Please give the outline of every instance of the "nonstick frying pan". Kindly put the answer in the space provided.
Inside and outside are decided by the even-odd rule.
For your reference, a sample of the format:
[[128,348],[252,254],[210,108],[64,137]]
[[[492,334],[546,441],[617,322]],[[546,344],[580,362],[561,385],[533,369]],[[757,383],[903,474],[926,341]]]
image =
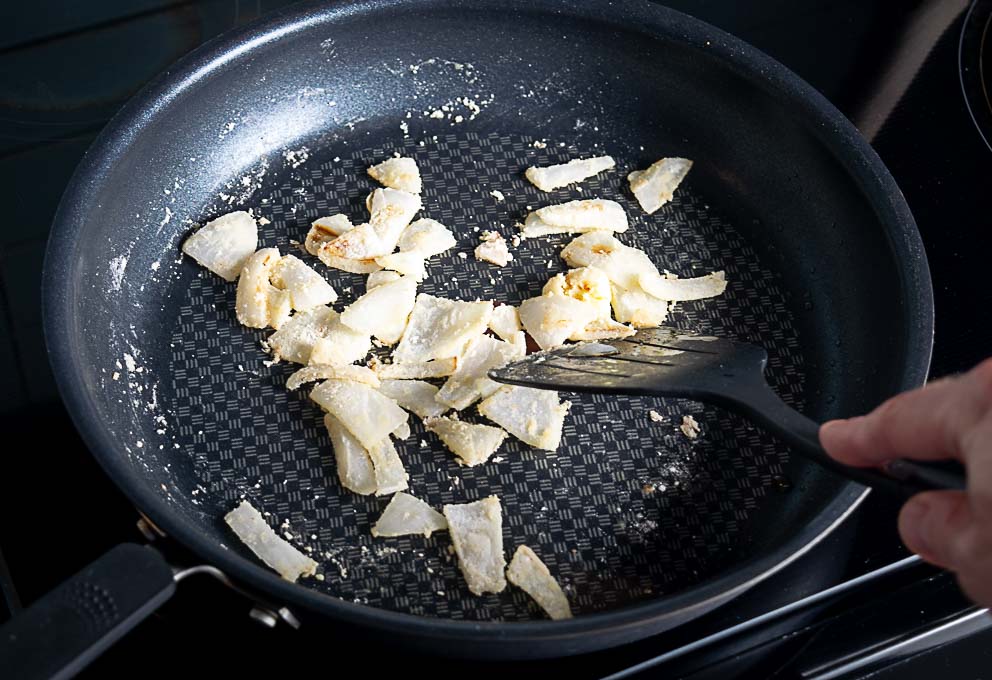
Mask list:
[[[162,75],[116,117],[85,157],[60,205],[46,260],[44,310],[49,351],[65,402],[86,442],[109,476],[156,525],[242,585],[276,602],[441,652],[514,658],[573,654],[631,641],[683,623],[727,601],[795,559],[844,520],[866,489],[792,456],[775,438],[724,412],[688,401],[576,396],[560,450],[548,456],[510,442],[491,465],[462,470],[418,425],[402,449],[416,495],[436,506],[497,493],[503,500],[506,545],[530,544],[567,586],[577,617],[565,622],[546,622],[521,591],[476,598],[467,592],[443,537],[373,540],[368,531],[387,499],[350,495],[339,488],[317,408],[282,386],[292,367],[264,365],[260,334],[238,326],[233,313],[234,288],[179,255],[179,245],[196,223],[241,207],[267,219],[260,240],[290,253],[316,216],[344,212],[360,219],[368,164],[397,152],[415,157],[424,174],[426,214],[454,227],[462,253],[474,248],[477,228],[509,232],[530,206],[599,195],[621,199],[634,223],[623,239],[646,250],[660,267],[684,275],[724,269],[731,284],[722,298],[680,305],[672,324],[760,344],[768,350],[770,383],[783,398],[817,420],[864,411],[925,380],[932,339],[932,299],[926,259],[912,217],[894,181],[856,130],[821,96],[776,62],[709,25],[649,3],[423,0],[337,4],[299,9],[213,41]],[[31,651],[55,668],[82,663],[171,593],[171,572],[151,549],[119,549],[10,624],[22,643],[3,640],[8,658]],[[433,265],[421,290],[450,297],[521,301],[564,265],[557,254],[565,238],[523,242],[506,270],[450,254]],[[283,581],[259,563],[227,530],[220,518],[245,497],[320,561],[325,580]],[[697,162],[675,200],[654,216],[644,216],[625,189],[625,174],[664,156],[685,156]],[[522,179],[523,168],[604,152],[616,157],[619,168],[571,189],[543,195]],[[324,270],[347,301],[363,291],[362,277]],[[47,627],[67,631],[38,655],[26,632]],[[675,427],[688,412],[703,424],[704,437],[691,443]]]

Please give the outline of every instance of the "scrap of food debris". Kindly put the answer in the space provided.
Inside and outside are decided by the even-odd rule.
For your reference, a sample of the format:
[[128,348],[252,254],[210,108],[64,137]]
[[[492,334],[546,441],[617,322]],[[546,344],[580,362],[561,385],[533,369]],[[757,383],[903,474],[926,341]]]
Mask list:
[[701,431],[700,425],[692,415],[684,415],[679,429],[687,438],[694,439],[698,437]]
[[476,247],[474,252],[477,259],[482,261],[486,261],[501,267],[505,266],[513,259],[513,255],[509,251],[507,243],[504,237],[497,232],[489,230],[480,233],[481,243]]

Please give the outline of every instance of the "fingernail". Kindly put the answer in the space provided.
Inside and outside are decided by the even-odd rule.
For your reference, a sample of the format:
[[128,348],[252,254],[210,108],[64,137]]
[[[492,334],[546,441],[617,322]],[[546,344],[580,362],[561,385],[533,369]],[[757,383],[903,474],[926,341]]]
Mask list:
[[928,548],[923,527],[930,509],[924,501],[912,500],[907,503],[902,512],[901,531],[904,542],[908,548],[919,554],[927,553]]

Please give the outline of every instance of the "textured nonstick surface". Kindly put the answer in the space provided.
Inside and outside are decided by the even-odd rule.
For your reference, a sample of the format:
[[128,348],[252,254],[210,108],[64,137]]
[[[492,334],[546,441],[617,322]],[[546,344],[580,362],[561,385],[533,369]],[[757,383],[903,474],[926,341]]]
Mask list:
[[[433,504],[470,501],[496,492],[504,503],[508,547],[523,542],[537,550],[573,590],[576,612],[592,612],[686,587],[729,563],[735,545],[748,538],[748,518],[785,469],[785,448],[721,411],[684,402],[601,396],[575,396],[561,449],[550,456],[513,441],[500,450],[497,463],[461,469],[436,438],[418,427],[400,450],[411,474],[411,492]],[[469,594],[447,549],[449,537],[373,540],[368,530],[388,500],[349,494],[338,485],[319,409],[300,392],[288,394],[282,385],[292,366],[263,367],[258,333],[247,332],[234,319],[233,287],[208,274],[193,273],[171,337],[170,383],[159,394],[165,411],[189,410],[167,437],[192,456],[206,506],[219,515],[246,494],[256,505],[289,522],[318,556],[329,553],[325,582],[312,584],[324,592],[400,611],[473,619],[530,617],[533,613],[521,592],[480,598]],[[423,292],[461,299],[495,299],[515,304],[539,292],[548,277],[566,268],[558,253],[568,237],[527,241],[516,250],[514,263],[502,269],[457,254],[470,252],[479,239],[475,228],[499,228],[509,236],[527,208],[582,195],[620,198],[634,219],[628,242],[644,248],[661,267],[686,275],[724,268],[732,284],[724,298],[684,305],[673,319],[685,327],[759,340],[773,352],[772,373],[780,392],[796,398],[802,393],[803,363],[798,338],[779,278],[724,218],[687,185],[672,205],[648,218],[624,195],[625,171],[632,166],[621,157],[621,169],[583,184],[581,191],[538,192],[520,177],[522,167],[567,159],[576,149],[533,149],[531,137],[450,131],[423,148],[415,140],[353,150],[336,162],[322,153],[289,174],[258,213],[273,220],[264,229],[263,243],[291,250],[287,239],[301,240],[314,215],[344,212],[358,219],[371,184],[363,173],[370,160],[388,157],[394,151],[413,156],[424,170],[425,213],[451,225],[459,236],[458,249],[433,260]],[[347,301],[364,292],[364,277],[327,272]],[[677,430],[683,413],[703,421],[705,436],[694,444]],[[662,423],[649,418],[651,409],[666,416]],[[501,202],[490,194],[495,188],[508,198]],[[319,271],[327,271],[315,258],[307,257]]]

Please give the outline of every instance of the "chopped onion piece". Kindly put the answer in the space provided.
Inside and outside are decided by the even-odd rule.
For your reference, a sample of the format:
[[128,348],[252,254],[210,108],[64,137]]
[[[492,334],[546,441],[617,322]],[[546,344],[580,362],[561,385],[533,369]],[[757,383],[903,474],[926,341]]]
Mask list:
[[318,257],[326,266],[351,273],[360,274],[370,274],[381,270],[383,268],[373,259],[350,259],[336,256],[329,253],[325,250],[321,250],[318,254]]
[[358,259],[350,259],[331,252],[330,245],[337,237],[355,228],[344,215],[337,215],[328,218],[321,218],[313,223],[306,237],[305,246],[307,252],[319,258],[325,265],[353,273],[371,273],[382,268],[370,258]]
[[389,437],[386,437],[367,449],[372,462],[377,486],[376,495],[388,495],[408,488],[409,476]]
[[374,494],[377,488],[373,466],[367,451],[341,423],[333,415],[325,414],[324,423],[332,443],[337,467],[338,477],[343,487],[357,494],[365,495]]
[[398,247],[401,252],[417,251],[425,258],[441,254],[456,245],[456,241],[452,232],[441,223],[429,218],[422,218],[411,223],[403,232],[398,242]]
[[224,516],[225,521],[243,543],[266,564],[288,581],[295,582],[299,577],[312,575],[316,572],[318,564],[280,537],[275,532],[265,521],[260,512],[247,501],[242,501],[239,506]]
[[566,228],[571,231],[602,230],[621,232],[626,231],[628,227],[627,217],[621,205],[614,201],[602,199],[585,199],[571,201],[538,209],[533,213],[542,223],[551,227]]
[[593,232],[577,237],[562,250],[561,256],[571,267],[595,267],[604,272],[611,282],[628,289],[635,289],[639,287],[639,278],[643,276],[661,276],[654,264],[643,251],[625,245],[610,234],[601,232]]
[[350,364],[365,358],[371,349],[372,345],[369,334],[355,331],[342,323],[339,315],[335,315],[328,323],[324,336],[316,341],[313,346],[308,363],[319,365],[331,365],[340,366]]
[[235,211],[221,216],[209,222],[186,239],[182,247],[183,252],[214,273],[229,281],[237,280],[248,259],[255,251],[258,245],[257,226],[251,215],[243,211]]
[[[351,230],[354,226],[346,215],[340,214],[335,214],[337,215],[321,217],[311,223],[311,232],[317,239],[322,232],[325,236],[321,240],[329,241],[347,231]],[[310,253],[309,243],[307,249]]]
[[281,258],[277,248],[266,248],[259,250],[250,256],[245,264],[238,283],[236,299],[236,316],[243,325],[254,328],[263,328],[270,326],[277,329],[291,314],[291,302],[288,292],[279,290],[270,283],[270,278],[273,268]]
[[443,513],[447,521],[461,570],[472,593],[479,595],[488,592],[498,593],[506,588],[504,569],[506,564],[503,549],[501,506],[498,497],[494,495],[482,500],[464,504],[451,504],[443,506]]
[[446,417],[425,419],[425,428],[429,431],[435,433],[456,456],[459,463],[468,466],[474,466],[485,463],[498,449],[506,437],[506,432],[498,427],[480,424],[469,423]]
[[478,408],[480,414],[496,423],[525,443],[539,449],[553,451],[557,449],[561,439],[565,416],[570,406],[569,402],[559,403],[557,392],[517,386],[504,386],[481,403]]
[[390,254],[395,248],[402,233],[421,206],[420,198],[414,194],[387,188],[375,190],[370,196],[368,203],[371,215],[369,222],[357,226],[319,248],[332,256],[351,260],[366,260]]
[[422,193],[422,183],[419,170],[414,159],[405,157],[391,158],[376,165],[369,167],[367,171],[372,178],[387,187],[415,194]]
[[325,305],[336,301],[337,294],[331,285],[318,273],[301,260],[293,255],[285,255],[273,267],[271,281],[278,288],[289,291],[291,305],[295,310],[304,311],[321,305]]
[[590,322],[581,330],[573,333],[568,340],[577,341],[591,341],[611,339],[619,339],[629,337],[635,334],[635,329],[627,325],[618,322],[610,318],[599,318]]
[[517,226],[521,231],[519,235],[521,239],[536,238],[551,235],[580,232],[593,231],[591,230],[577,230],[572,228],[560,226],[553,226],[545,223],[534,213],[530,213],[523,224],[518,223]]
[[508,342],[514,342],[517,333],[522,330],[519,315],[517,308],[511,305],[499,305],[494,307],[493,311],[488,324],[490,330],[502,339]]
[[506,571],[508,581],[520,588],[533,598],[542,609],[554,620],[568,619],[572,617],[567,597],[547,567],[528,546],[519,545]]
[[664,323],[668,313],[668,303],[645,293],[640,288],[630,289],[614,284],[612,288],[612,305],[616,319],[620,322],[632,324],[636,328],[656,327]]
[[277,330],[281,328],[284,323],[289,320],[292,310],[291,299],[288,291],[277,289],[273,287],[269,290],[268,299],[268,308],[269,324],[272,328]]
[[435,397],[438,402],[459,410],[465,409],[480,398],[484,398],[499,389],[499,384],[489,379],[486,375],[490,369],[499,368],[514,360],[523,358],[524,354],[521,347],[481,334],[471,343],[459,362],[457,369],[447,381]]
[[544,285],[542,295],[560,295],[570,297],[593,306],[596,311],[597,318],[610,318],[611,287],[609,278],[604,272],[594,267],[581,267],[553,277]]
[[[330,257],[345,260],[367,261],[391,252],[392,248],[381,239],[374,226],[370,223],[363,223],[344,233],[319,248]],[[318,252],[318,257],[324,259]]]
[[392,364],[379,364],[373,368],[381,380],[391,379],[396,380],[439,378],[449,376],[456,370],[458,361],[454,356],[425,362],[396,363]]
[[672,199],[677,188],[691,169],[693,161],[682,158],[665,158],[658,161],[645,170],[631,172],[628,177],[632,192],[646,213],[652,214]]
[[615,167],[615,161],[610,155],[585,159],[575,159],[563,164],[542,167],[530,167],[524,172],[527,179],[539,189],[548,192],[575,183],[580,182],[604,171]]
[[405,421],[395,430],[391,434],[397,441],[401,441],[409,438],[411,434],[411,430],[409,425],[409,421]]
[[319,306],[312,309],[296,313],[291,318],[281,325],[280,329],[268,338],[266,342],[276,360],[284,359],[296,363],[305,364],[309,362],[314,344],[323,338],[327,331],[330,323],[337,317],[337,313],[331,308],[324,306]]
[[379,388],[380,392],[396,401],[398,405],[422,418],[427,418],[441,415],[447,408],[436,401],[435,397],[439,391],[437,387],[429,383],[418,380],[383,380]]
[[723,271],[717,271],[705,276],[690,278],[670,278],[662,276],[655,277],[648,275],[641,275],[638,279],[641,288],[648,294],[658,299],[670,301],[687,301],[719,296],[725,291],[727,282]]
[[387,439],[389,435],[407,419],[406,413],[392,400],[380,393],[374,388],[362,383],[343,380],[327,380],[314,388],[310,395],[311,399],[338,419],[372,455],[372,447]]
[[563,295],[544,295],[525,300],[520,304],[519,314],[524,327],[542,349],[551,349],[561,345],[574,334],[578,333],[597,317],[597,306]]
[[476,259],[489,262],[501,267],[506,265],[513,260],[513,256],[509,251],[505,237],[494,231],[484,231],[481,235],[482,242],[476,248],[474,252]]
[[399,252],[375,258],[376,263],[382,266],[384,269],[396,271],[405,276],[409,276],[416,281],[422,281],[427,275],[424,258],[419,252],[413,251],[407,252]]
[[417,298],[405,332],[392,357],[398,363],[410,363],[425,362],[434,359],[460,356],[469,341],[485,330],[494,305],[489,301],[471,302],[441,298],[421,293]]
[[320,365],[312,364],[294,372],[288,379],[286,383],[286,388],[292,391],[307,383],[324,380],[343,380],[357,382],[376,388],[380,387],[380,381],[377,375],[370,369],[364,366],[352,365]]
[[401,276],[401,274],[395,271],[383,270],[371,273],[366,280],[366,292],[385,284],[398,280]]
[[388,253],[395,249],[399,239],[415,215],[422,207],[421,198],[416,194],[389,188],[373,190],[366,202],[370,213],[369,222],[375,229],[380,238],[389,246]]
[[692,415],[684,415],[681,423],[679,427],[680,431],[689,439],[697,439],[701,431],[700,425]]
[[393,497],[371,530],[372,535],[376,537],[392,537],[419,534],[429,537],[435,531],[443,531],[448,529],[448,523],[444,516],[432,508],[427,503],[404,492],[398,492]]
[[394,344],[402,337],[416,299],[417,281],[411,277],[402,277],[396,281],[376,287],[357,299],[343,311],[340,318],[342,323],[357,332],[373,335],[385,344]]

